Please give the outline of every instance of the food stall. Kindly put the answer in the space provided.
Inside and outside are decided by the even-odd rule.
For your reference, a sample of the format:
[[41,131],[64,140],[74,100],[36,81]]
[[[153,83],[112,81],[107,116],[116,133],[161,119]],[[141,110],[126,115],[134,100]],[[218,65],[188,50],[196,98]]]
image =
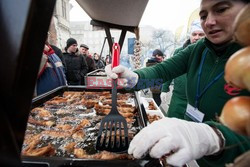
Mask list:
[[[66,112],[65,108],[58,109],[59,106],[68,108],[67,104],[79,104],[73,109],[79,109],[74,114],[84,111],[88,111],[87,114],[80,113],[77,118],[92,115],[93,111],[93,105],[98,105],[100,101],[94,101],[86,102],[85,99],[89,100],[106,95],[111,91],[104,88],[97,90],[89,89],[83,86],[73,87],[68,86],[60,87],[35,98],[33,96],[36,80],[45,40],[54,8],[56,0],[45,0],[41,1],[31,0],[20,1],[14,0],[3,0],[0,2],[1,12],[1,49],[3,54],[0,68],[1,82],[1,113],[0,122],[1,126],[0,163],[1,166],[37,166],[41,167],[54,166],[124,166],[129,167],[140,166],[161,166],[159,160],[146,157],[141,160],[129,159],[95,159],[91,156],[87,158],[72,156],[72,154],[66,154],[69,156],[61,156],[60,152],[56,150],[63,146],[57,143],[64,142],[67,135],[72,136],[65,128],[63,133],[53,132],[47,130],[53,130],[63,126],[57,126],[59,122],[62,118],[60,114],[71,114]],[[104,2],[95,0],[80,0],[76,1],[92,16],[92,25],[104,27],[108,38],[110,36],[110,28],[116,28],[122,30],[119,44],[122,46],[125,37],[126,31],[134,32],[134,29],[138,27],[140,19],[147,4],[148,0],[129,1],[125,0],[121,1],[114,1],[108,0]],[[127,102],[133,101],[133,108],[137,113],[133,119],[134,120],[133,129],[139,130],[147,125],[147,117],[136,92],[127,92],[123,90],[119,90],[119,94],[125,94],[126,98],[131,96]],[[84,136],[81,129],[84,123],[83,121],[77,122],[76,118],[76,122],[73,132],[78,132],[75,137],[68,140],[72,141]],[[44,138],[51,143],[41,143],[41,137],[37,143],[36,138],[33,138],[36,133],[48,134]],[[91,7],[104,7],[106,16],[102,13],[97,14],[99,10]],[[39,153],[45,152],[46,147],[47,153],[55,152],[42,157]],[[60,139],[52,139],[48,137],[49,135],[60,136]],[[106,17],[112,21],[98,17],[101,15]],[[110,37],[109,44],[111,50],[112,43]],[[129,104],[121,102],[122,105],[129,106]],[[70,99],[73,95],[76,99]],[[90,125],[96,125],[93,121]],[[126,93],[131,93],[128,97]],[[104,97],[101,99],[110,99]],[[34,143],[37,144],[34,149]],[[128,12],[127,16],[124,12]],[[106,101],[107,104],[111,101]],[[56,106],[52,105],[56,103]]]

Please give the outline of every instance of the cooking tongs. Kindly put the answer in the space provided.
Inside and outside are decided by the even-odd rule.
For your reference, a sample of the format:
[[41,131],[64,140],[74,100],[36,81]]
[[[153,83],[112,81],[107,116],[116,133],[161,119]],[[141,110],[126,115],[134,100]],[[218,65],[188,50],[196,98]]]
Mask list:
[[[100,127],[98,134],[96,145],[96,149],[99,150],[106,150],[112,152],[126,152],[129,146],[128,135],[127,120],[118,112],[117,107],[117,79],[113,79],[112,82],[113,83],[112,88],[112,107],[110,113],[102,119]],[[113,68],[119,65],[120,57],[120,47],[118,43],[114,43],[112,47],[112,68]]]

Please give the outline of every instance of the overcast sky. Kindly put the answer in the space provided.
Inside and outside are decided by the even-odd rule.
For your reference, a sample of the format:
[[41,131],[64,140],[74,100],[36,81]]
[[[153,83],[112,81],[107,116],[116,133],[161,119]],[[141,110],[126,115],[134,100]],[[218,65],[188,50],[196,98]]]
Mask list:
[[[140,23],[139,26],[146,25],[150,25],[156,28],[160,28],[167,29],[174,31],[175,31],[175,29],[183,25],[186,25],[189,17],[192,12],[199,7],[200,0],[149,0],[149,1],[143,15]],[[78,4],[75,0],[70,0],[70,2],[73,6],[73,7],[70,12],[70,20],[73,21],[89,21],[90,19],[88,16]]]

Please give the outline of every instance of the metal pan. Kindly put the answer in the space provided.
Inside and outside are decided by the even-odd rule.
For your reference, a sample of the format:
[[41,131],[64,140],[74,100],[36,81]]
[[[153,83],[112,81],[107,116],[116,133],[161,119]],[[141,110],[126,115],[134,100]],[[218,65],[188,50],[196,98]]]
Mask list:
[[[158,159],[155,159],[145,158],[141,160],[104,160],[82,159],[77,158],[59,157],[40,157],[22,156],[22,160],[23,166],[27,166],[27,167],[31,166],[46,167],[53,167],[74,166],[95,167],[99,166],[106,167],[118,166],[125,167],[160,167],[161,165]],[[112,89],[105,88],[93,89],[89,89],[84,86],[64,86],[53,90],[49,92],[39,96],[33,99],[31,109],[41,106],[42,104],[56,96],[61,95],[66,91],[89,91],[93,92],[94,91],[98,92],[103,91],[109,91]],[[135,98],[135,105],[137,109],[138,113],[136,117],[137,125],[141,128],[145,127],[147,122],[148,122],[146,116],[145,110],[141,110],[141,106],[139,100],[139,96],[137,92],[131,92],[129,93],[133,93]],[[124,93],[128,92],[127,90],[123,89],[119,89],[118,92]]]

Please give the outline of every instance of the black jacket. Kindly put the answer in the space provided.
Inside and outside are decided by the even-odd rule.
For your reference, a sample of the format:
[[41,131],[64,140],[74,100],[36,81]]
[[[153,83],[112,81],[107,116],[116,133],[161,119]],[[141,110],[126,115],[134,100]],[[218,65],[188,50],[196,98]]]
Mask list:
[[100,59],[98,60],[94,60],[96,68],[97,69],[104,69],[105,67],[105,66],[104,62]]
[[63,53],[63,58],[65,62],[66,70],[66,77],[69,85],[80,85],[85,76],[88,71],[88,66],[84,57],[80,55],[67,53]]
[[87,73],[94,71],[96,68],[94,60],[86,55],[83,55],[83,57],[85,57],[88,67],[88,72]]
[[[153,66],[161,62],[157,60],[158,59],[154,57],[149,59],[148,60],[146,63],[146,67]],[[154,85],[156,86],[151,86],[150,89],[153,94],[160,94],[161,93],[161,89],[162,85]]]

